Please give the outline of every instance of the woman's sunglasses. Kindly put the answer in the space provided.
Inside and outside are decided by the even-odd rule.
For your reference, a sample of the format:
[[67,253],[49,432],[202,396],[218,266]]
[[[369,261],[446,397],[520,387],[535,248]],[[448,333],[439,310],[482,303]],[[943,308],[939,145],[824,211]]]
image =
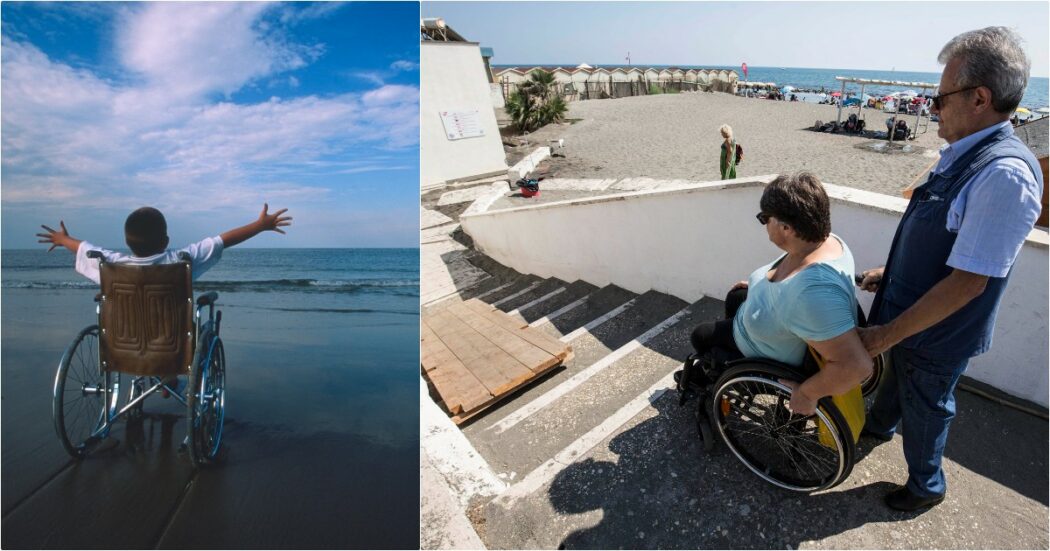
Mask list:
[[980,86],[975,86],[966,88],[954,91],[949,93],[941,94],[931,97],[932,101],[933,107],[939,110],[942,109],[943,99],[944,98],[954,94],[971,90],[978,88]]
[[764,226],[766,225],[772,216],[772,215],[768,214],[764,212],[760,212],[756,215],[756,219]]

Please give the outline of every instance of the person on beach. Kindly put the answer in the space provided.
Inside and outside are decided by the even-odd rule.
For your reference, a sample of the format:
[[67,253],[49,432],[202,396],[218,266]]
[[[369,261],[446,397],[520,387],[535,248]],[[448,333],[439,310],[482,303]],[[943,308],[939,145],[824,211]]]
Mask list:
[[[845,393],[871,375],[872,363],[857,333],[858,323],[853,281],[854,261],[851,251],[842,239],[831,233],[830,202],[822,184],[812,173],[778,176],[766,187],[760,200],[759,222],[765,226],[769,240],[786,253],[774,261],[755,270],[748,279],[735,284],[726,298],[726,319],[701,324],[692,332],[691,343],[699,356],[716,349],[729,360],[745,357],[763,357],[794,365],[802,365],[810,345],[825,359],[825,368],[801,383],[781,381],[792,389],[789,407],[792,412],[803,415],[813,414],[819,398]],[[687,387],[680,380],[682,375],[676,374],[680,389]],[[692,370],[690,378],[704,376]]]
[[[273,231],[284,234],[282,227],[290,226],[292,217],[284,215],[288,209],[282,209],[268,214],[268,205],[264,204],[262,211],[255,221],[213,237],[209,237],[178,250],[168,249],[169,240],[166,221],[162,213],[153,207],[142,207],[130,213],[125,222],[125,239],[131,255],[98,247],[85,240],[79,240],[70,235],[62,220],[58,231],[45,225],[40,226],[47,232],[37,234],[40,243],[50,244],[49,252],[58,247],[64,247],[75,254],[75,268],[77,272],[100,285],[99,261],[88,257],[88,251],[100,251],[104,256],[106,262],[136,265],[147,265],[170,264],[180,261],[179,254],[184,252],[190,255],[192,270],[191,279],[195,280],[212,267],[220,260],[223,250],[241,243],[265,231]],[[173,379],[165,381],[168,386],[175,387],[177,381]],[[166,398],[170,395],[168,390],[164,388],[162,396]]]
[[291,226],[292,216],[283,216],[288,209],[282,209],[268,214],[268,204],[264,204],[262,211],[256,220],[248,224],[225,232],[216,237],[209,237],[178,250],[168,249],[169,240],[165,218],[159,210],[151,207],[142,207],[130,213],[125,222],[125,239],[131,255],[98,247],[85,240],[76,239],[67,232],[64,221],[60,221],[60,231],[44,225],[40,226],[47,232],[37,234],[40,243],[50,244],[49,252],[58,247],[64,247],[75,254],[75,270],[96,283],[100,283],[99,262],[95,259],[88,258],[87,253],[93,250],[102,252],[106,262],[137,265],[169,264],[179,262],[179,253],[188,253],[192,261],[192,277],[194,281],[218,262],[224,249],[237,245],[265,231],[273,231],[284,234],[282,227]]
[[733,137],[733,131],[730,125],[724,124],[720,127],[720,132],[724,140],[721,146],[720,159],[721,180],[736,178],[736,167],[739,161],[739,154],[741,149],[736,143]]
[[885,266],[863,272],[862,288],[875,294],[868,328],[860,329],[860,336],[871,357],[889,350],[891,360],[861,434],[888,442],[900,422],[903,433],[903,450],[909,473],[907,482],[884,498],[889,507],[906,512],[934,506],[945,499],[946,482],[941,463],[950,423],[955,414],[954,390],[969,361],[990,348],[996,313],[1018,252],[1038,217],[1044,182],[1036,158],[1020,139],[1015,137],[1009,119],[1025,93],[1031,65],[1015,32],[1003,27],[990,27],[957,35],[942,48],[937,60],[945,65],[939,84],[939,94],[932,99],[932,113],[940,117],[938,135],[947,142],[926,183],[916,189],[898,226]]

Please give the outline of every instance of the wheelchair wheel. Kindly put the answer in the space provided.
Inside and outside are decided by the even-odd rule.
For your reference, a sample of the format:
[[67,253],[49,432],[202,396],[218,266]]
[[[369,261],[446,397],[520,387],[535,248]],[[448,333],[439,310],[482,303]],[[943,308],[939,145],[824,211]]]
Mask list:
[[[56,431],[65,450],[74,458],[83,458],[90,450],[92,445],[107,435],[97,433],[115,412],[119,398],[120,376],[118,372],[101,372],[99,361],[98,325],[92,325],[82,330],[75,338],[63,355],[56,376],[53,392],[53,419]],[[106,393],[107,387],[110,393],[108,403]]]
[[888,354],[884,352],[873,359],[873,368],[872,373],[868,378],[861,382],[861,388],[862,394],[866,399],[873,394],[881,381],[884,371],[887,366],[888,358]]
[[225,399],[225,364],[224,351],[221,339],[209,332],[199,338],[197,353],[191,368],[189,387],[187,394],[189,455],[192,463],[197,467],[214,463],[221,449]]
[[777,379],[800,380],[799,376],[788,369],[761,363],[734,366],[725,372],[716,384],[711,406],[711,415],[721,436],[734,455],[759,477],[776,486],[789,490],[806,492],[831,488],[846,479],[851,471],[855,460],[855,449],[849,427],[842,415],[828,398],[820,400],[815,415],[805,416],[793,414],[785,408],[790,396],[790,389]]

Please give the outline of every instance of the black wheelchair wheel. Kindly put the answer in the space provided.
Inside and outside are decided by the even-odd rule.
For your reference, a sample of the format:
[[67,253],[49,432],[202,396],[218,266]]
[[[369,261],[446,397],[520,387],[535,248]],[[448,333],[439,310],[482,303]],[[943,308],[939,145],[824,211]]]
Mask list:
[[838,408],[827,398],[820,400],[815,414],[808,416],[792,414],[786,407],[791,390],[777,379],[801,381],[799,374],[784,367],[756,362],[748,362],[731,367],[716,382],[711,405],[711,416],[720,435],[734,455],[759,477],[776,486],[793,491],[810,492],[833,487],[848,477],[855,461],[855,445],[848,425]]
[[866,399],[873,394],[881,381],[884,372],[888,364],[888,353],[884,352],[873,359],[873,367],[872,374],[861,383],[861,388],[862,394]]
[[63,355],[57,372],[53,390],[53,418],[55,429],[66,452],[74,458],[83,458],[91,449],[92,445],[107,436],[101,432],[108,417],[112,418],[115,413],[119,397],[120,383],[120,374],[116,372],[102,372],[99,362],[99,333],[97,324],[84,329],[76,336]]
[[222,445],[225,398],[225,361],[223,344],[219,337],[210,332],[205,332],[198,340],[198,346],[191,369],[189,387],[186,398],[188,415],[187,423],[188,427],[189,456],[193,465],[197,467],[208,465],[217,461]]

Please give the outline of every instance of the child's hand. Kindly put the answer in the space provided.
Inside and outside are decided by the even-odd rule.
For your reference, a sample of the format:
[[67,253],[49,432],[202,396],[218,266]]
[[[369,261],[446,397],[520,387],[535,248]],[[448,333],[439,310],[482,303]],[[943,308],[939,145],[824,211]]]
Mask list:
[[282,234],[286,234],[280,227],[290,226],[293,218],[289,216],[281,216],[289,209],[282,209],[271,214],[268,214],[268,204],[264,203],[264,206],[257,222],[264,231],[267,230],[275,231]]
[[61,231],[58,231],[45,225],[40,226],[48,233],[39,233],[35,235],[43,239],[38,240],[39,243],[50,243],[51,247],[48,250],[49,253],[57,247],[64,247],[75,253],[80,244],[80,241],[70,236],[64,224],[64,221],[60,221],[60,225]]

